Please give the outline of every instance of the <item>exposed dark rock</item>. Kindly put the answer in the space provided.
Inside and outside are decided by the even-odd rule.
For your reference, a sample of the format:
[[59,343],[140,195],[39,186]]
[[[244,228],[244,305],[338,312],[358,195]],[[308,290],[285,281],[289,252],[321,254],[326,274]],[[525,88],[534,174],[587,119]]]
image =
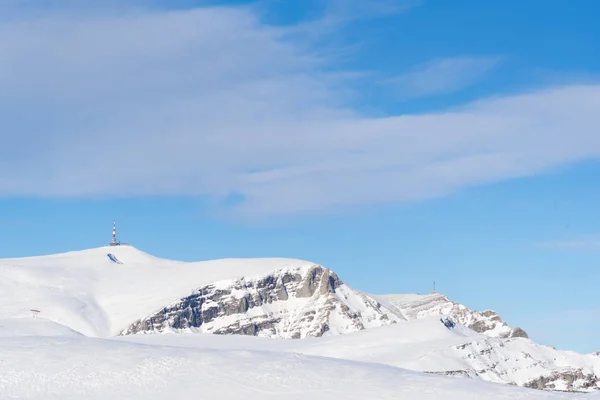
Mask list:
[[513,328],[510,335],[511,338],[517,337],[524,338],[528,338],[528,336],[526,332],[521,328],[519,327],[515,327],[517,328]]
[[[329,319],[331,313],[336,312],[349,321],[350,330],[364,329],[363,314],[351,309],[341,301],[336,292],[343,284],[337,275],[324,267],[315,265],[301,273],[297,271],[277,271],[267,276],[256,279],[238,279],[225,286],[208,285],[195,290],[193,294],[177,301],[150,316],[137,321],[121,332],[121,335],[151,332],[160,332],[168,329],[177,330],[200,328],[207,332],[219,334],[259,335],[276,337],[299,338],[310,336],[321,336],[330,330]],[[277,302],[286,302],[293,297],[310,303],[312,307],[296,309],[291,313],[266,311],[261,308]],[[387,315],[388,310],[382,310],[379,303],[365,296],[364,301],[381,325],[387,325],[396,322]],[[239,316],[228,322],[223,317]],[[260,312],[248,313],[253,309],[260,309]]]
[[526,332],[521,328],[512,329],[505,323],[495,311],[491,310],[478,311],[470,309],[461,304],[449,300],[447,296],[437,293],[433,293],[428,295],[420,296],[416,298],[410,296],[408,299],[401,295],[386,295],[381,296],[396,309],[398,313],[410,320],[436,315],[450,317],[454,321],[474,331],[493,337],[509,338],[512,337],[527,337]]
[[[518,384],[513,381],[514,377],[511,373],[519,369],[524,371],[531,370],[549,371],[522,385],[531,388],[549,390],[588,391],[592,389],[599,389],[599,378],[589,370],[585,372],[580,368],[557,370],[557,367],[543,357],[535,356],[528,352],[519,351],[523,343],[521,338],[501,339],[494,339],[490,338],[454,346],[455,349],[460,351],[463,359],[472,367],[475,372],[487,380],[500,381],[510,384]],[[520,366],[508,371],[506,367],[508,363]]]
[[479,333],[483,333],[487,331],[489,329],[486,324],[485,321],[480,321],[477,321],[467,326],[470,329],[474,331]]
[[500,317],[495,311],[491,310],[486,310],[480,313],[480,314],[491,319],[492,320],[499,322],[503,322],[502,321]]
[[[526,387],[543,390],[554,390],[558,386],[557,382],[561,381],[565,383],[568,390],[584,390],[590,388],[597,388],[600,382],[600,380],[595,374],[584,374],[581,369],[574,369],[560,372],[556,372],[549,375],[542,376],[523,385]],[[577,387],[573,387],[576,381],[578,382]]]
[[450,371],[423,371],[426,373],[445,376],[458,377],[469,378],[471,377],[468,371],[464,370],[452,370]]

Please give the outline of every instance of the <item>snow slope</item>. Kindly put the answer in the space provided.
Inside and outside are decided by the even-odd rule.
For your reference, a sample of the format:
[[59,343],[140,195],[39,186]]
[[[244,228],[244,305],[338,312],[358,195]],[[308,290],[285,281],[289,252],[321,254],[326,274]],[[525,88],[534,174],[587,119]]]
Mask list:
[[[60,360],[61,355],[45,348],[45,344],[65,343],[65,350],[74,352],[72,363],[65,366],[74,376],[100,373],[111,368],[101,363],[103,351],[122,347],[131,358],[122,361],[132,368],[146,368],[136,353],[164,357],[166,345],[194,350],[190,360],[181,361],[182,365],[195,365],[205,352],[241,350],[256,352],[266,351],[329,357],[349,363],[374,363],[385,369],[398,367],[431,373],[475,378],[465,380],[474,385],[483,380],[558,390],[589,390],[598,388],[600,357],[555,350],[518,337],[506,339],[489,336],[514,336],[493,312],[478,313],[438,295],[378,296],[378,301],[343,284],[333,272],[310,262],[285,259],[234,259],[189,263],[159,259],[128,246],[95,249],[49,256],[0,260],[0,346],[9,346],[0,351],[0,383],[9,389],[25,375],[43,386],[39,393],[63,393],[49,380],[54,370],[27,372],[27,366],[11,365],[6,356],[29,358],[28,348],[37,346],[50,359]],[[219,337],[201,332],[249,334],[275,338],[290,337],[309,338],[293,341],[268,339],[257,337]],[[178,332],[178,335],[135,335],[108,341],[93,340],[88,337],[113,337],[120,333]],[[480,333],[460,325],[448,330],[438,319],[447,312],[460,323],[479,329]],[[97,362],[84,359],[86,345],[99,354]],[[132,373],[130,384],[146,379],[143,371]],[[181,371],[181,384],[186,384],[187,374]],[[124,385],[118,378],[111,377],[108,381]],[[32,308],[42,311],[32,319]],[[230,359],[224,356],[217,362],[230,363]],[[288,354],[274,356],[286,358]]]
[[415,321],[402,321],[394,325],[335,336],[316,338],[310,338],[298,341],[293,341],[251,337],[183,334],[157,335],[139,335],[123,337],[121,340],[138,343],[153,344],[166,344],[170,346],[209,349],[250,349],[259,351],[270,350],[284,352],[291,352],[374,363],[378,363],[423,371],[444,371],[460,369],[464,366],[456,356],[448,357],[444,360],[428,357],[429,352],[433,354],[448,349],[452,346],[466,344],[486,337],[461,326],[453,330],[449,330],[434,317]]
[[579,399],[592,400],[598,397],[579,396],[563,393],[551,393],[470,380],[449,378],[408,371],[384,365],[293,354],[252,350],[174,348],[158,345],[153,346],[102,339],[63,337],[18,337],[0,339],[0,397],[9,399],[50,400],[89,399],[110,399],[147,400],[171,398],[203,398],[232,400],[253,398],[274,399],[432,399],[464,400],[469,399]]
[[447,329],[436,316],[409,321],[401,321],[394,325],[335,336],[292,341],[233,336],[197,335],[158,335],[130,336],[122,339],[147,344],[167,344],[172,346],[211,349],[231,348],[291,352],[382,364],[444,375],[454,375],[493,382],[559,390],[575,390],[579,391],[598,390],[597,379],[600,374],[600,357],[559,350],[537,344],[527,338],[492,338],[458,325],[453,329]]
[[318,354],[331,357],[382,363],[409,369],[447,374],[457,374],[494,382],[558,390],[599,390],[600,362],[596,356],[557,350],[547,346],[541,346],[526,338],[491,338],[460,326],[449,331],[435,316],[414,321],[399,323],[393,326],[359,332],[338,337],[303,343],[296,349],[308,354]]
[[[247,276],[260,276],[279,269],[307,269],[314,264],[305,261],[286,259],[228,259],[204,262],[190,263],[159,259],[129,246],[116,246],[47,256],[0,260],[0,318],[27,316],[31,315],[30,309],[39,309],[42,316],[88,336],[105,337],[116,335],[134,321],[155,311],[177,299],[192,293],[198,287],[219,281]],[[115,263],[108,258],[109,253],[114,255],[122,264]]]
[[20,318],[8,318],[0,319],[0,339],[5,337],[24,336],[52,336],[73,337],[82,336],[81,334],[65,326],[43,318],[32,318],[22,317]]

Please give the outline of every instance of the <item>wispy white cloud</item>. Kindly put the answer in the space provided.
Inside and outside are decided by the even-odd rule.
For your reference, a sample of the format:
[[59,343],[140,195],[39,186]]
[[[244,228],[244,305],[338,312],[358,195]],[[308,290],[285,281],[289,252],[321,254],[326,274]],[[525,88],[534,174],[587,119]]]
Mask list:
[[381,118],[362,117],[344,105],[344,72],[331,74],[329,60],[289,35],[287,30],[265,25],[250,8],[217,7],[167,12],[138,9],[113,13],[52,13],[50,17],[20,18],[0,26],[0,193],[12,196],[87,196],[200,195],[220,199],[234,193],[245,199],[229,211],[250,216],[338,210],[361,205],[411,201],[447,194],[468,186],[535,174],[569,163],[600,156],[600,138],[595,128],[600,123],[600,85],[569,85],[475,102],[455,111]]
[[385,81],[385,84],[393,85],[397,93],[402,97],[408,98],[456,92],[478,82],[495,67],[501,62],[501,57],[455,57],[436,60],[417,66],[410,71],[401,75]]
[[371,0],[367,1],[363,0],[325,0],[325,15],[333,19],[347,21],[384,16],[398,13],[406,11],[421,4],[423,0]]
[[587,237],[569,240],[540,242],[537,245],[544,248],[562,250],[585,251],[600,251],[600,237],[596,236]]
[[314,46],[318,45],[322,46],[322,50],[330,57],[334,55],[339,58],[341,54],[347,56],[352,52],[363,44],[355,38],[351,44],[345,43],[344,35],[356,22],[387,17],[408,11],[421,4],[423,0],[321,0],[316,2],[322,6],[319,12],[290,26],[282,27],[287,35],[296,39],[297,43],[309,43]]

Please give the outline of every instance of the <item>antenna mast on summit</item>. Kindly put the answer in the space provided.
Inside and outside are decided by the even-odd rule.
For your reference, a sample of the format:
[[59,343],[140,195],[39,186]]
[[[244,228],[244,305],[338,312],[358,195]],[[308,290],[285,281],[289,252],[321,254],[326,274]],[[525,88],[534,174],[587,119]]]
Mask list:
[[436,293],[436,284],[434,279],[433,284],[433,288],[432,293]]
[[111,245],[109,246],[114,246],[118,245],[116,238],[116,221],[114,221],[113,226],[112,236],[112,240],[109,244]]

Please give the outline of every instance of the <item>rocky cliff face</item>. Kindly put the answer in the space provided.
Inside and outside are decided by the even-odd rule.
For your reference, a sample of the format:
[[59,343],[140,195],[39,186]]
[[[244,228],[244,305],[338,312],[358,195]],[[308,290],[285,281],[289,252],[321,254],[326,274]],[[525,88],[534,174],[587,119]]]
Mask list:
[[482,312],[470,309],[461,304],[449,300],[445,295],[432,293],[427,295],[391,295],[373,296],[378,300],[385,305],[399,316],[407,320],[419,319],[424,317],[442,315],[449,316],[456,322],[473,330],[491,337],[509,338],[518,337],[528,338],[527,332],[520,328],[510,328],[500,317],[497,313],[491,310],[487,310]]
[[314,265],[308,268],[275,271],[267,276],[256,278],[244,278],[219,282],[199,288],[189,295],[142,319],[138,320],[122,331],[120,335],[170,331],[193,331],[220,334],[236,334],[295,339],[345,333],[394,323],[398,318],[381,304],[367,296],[353,290],[343,283],[335,273],[319,265]]
[[535,389],[544,390],[579,391],[598,390],[600,387],[600,379],[592,373],[586,372],[581,368],[568,368],[562,371],[551,373],[532,380],[524,384],[523,386]]

